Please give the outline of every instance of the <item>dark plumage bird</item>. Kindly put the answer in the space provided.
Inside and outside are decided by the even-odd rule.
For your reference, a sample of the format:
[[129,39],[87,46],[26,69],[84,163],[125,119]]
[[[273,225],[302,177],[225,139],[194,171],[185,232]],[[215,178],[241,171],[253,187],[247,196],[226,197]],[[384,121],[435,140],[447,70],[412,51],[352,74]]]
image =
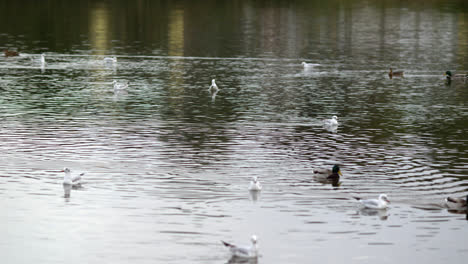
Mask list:
[[12,51],[5,49],[4,52],[5,57],[19,56],[19,53],[16,51]]
[[452,72],[450,71],[446,71],[445,73],[446,79],[449,84],[453,81],[464,81],[468,80],[468,74],[452,74]]
[[340,176],[342,176],[339,165],[337,165],[337,164],[333,166],[332,170],[328,169],[321,169],[323,168],[315,169],[313,172],[315,177],[318,178],[325,180],[330,180],[334,181],[335,180],[339,180]]
[[467,194],[466,199],[460,198],[448,197],[445,199],[446,205],[449,209],[458,210],[467,210],[468,196]]
[[394,77],[403,77],[404,73],[403,71],[393,71],[392,67],[391,69],[390,67],[389,75],[388,73],[390,79]]

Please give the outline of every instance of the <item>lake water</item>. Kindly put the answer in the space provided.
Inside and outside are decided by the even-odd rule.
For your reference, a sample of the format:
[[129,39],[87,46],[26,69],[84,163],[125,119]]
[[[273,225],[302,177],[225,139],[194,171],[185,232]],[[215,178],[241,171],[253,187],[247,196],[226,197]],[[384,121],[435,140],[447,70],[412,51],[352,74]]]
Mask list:
[[[0,57],[0,236],[1,263],[235,263],[219,240],[247,244],[252,233],[259,237],[260,263],[465,263],[468,256],[468,223],[466,213],[448,211],[443,204],[446,196],[465,197],[468,193],[468,83],[445,83],[444,71],[468,72],[468,6],[466,1],[329,1],[130,1],[0,1],[0,48],[20,51],[20,57]],[[340,163],[342,174],[339,187],[313,179],[313,168]],[[361,210],[353,197],[374,198],[385,192],[391,201],[389,210],[375,211]],[[81,187],[71,190],[70,198],[64,195],[62,168],[86,172]],[[263,190],[257,195],[247,192],[248,183],[254,175],[262,182]],[[337,114],[340,124],[336,131],[325,130],[322,121]],[[389,67],[404,71],[404,78],[388,77]],[[113,91],[113,80],[130,84],[124,91]],[[214,95],[208,89],[214,77],[220,90]],[[105,63],[105,56],[116,56],[117,63]],[[306,69],[300,63],[304,61],[320,65]],[[44,52],[47,65],[41,65],[40,56]]]

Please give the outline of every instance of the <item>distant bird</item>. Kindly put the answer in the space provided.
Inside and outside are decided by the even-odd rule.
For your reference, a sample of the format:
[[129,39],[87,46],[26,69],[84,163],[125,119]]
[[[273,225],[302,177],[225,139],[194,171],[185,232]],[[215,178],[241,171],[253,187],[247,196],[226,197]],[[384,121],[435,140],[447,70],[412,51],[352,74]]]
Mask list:
[[114,92],[119,92],[117,91],[126,90],[124,89],[128,88],[128,83],[121,83],[115,80],[111,83],[113,84]]
[[106,57],[103,59],[105,63],[112,64],[117,63],[117,59],[114,55],[114,57]]
[[10,51],[6,49],[4,51],[5,58],[6,57],[19,56],[19,52],[15,51]]
[[45,55],[43,52],[41,55],[40,61],[41,63],[41,67],[45,67],[46,64]]
[[248,258],[257,258],[258,256],[257,238],[255,234],[251,237],[251,241],[252,245],[250,246],[238,246],[222,241],[220,242],[222,242],[224,246],[228,247],[233,257]]
[[467,210],[468,195],[467,194],[466,199],[460,198],[447,197],[445,200],[446,204],[446,205],[449,209],[458,210]]
[[320,66],[320,64],[309,63],[303,62],[301,63],[305,69],[309,69],[313,68],[317,66]]
[[218,90],[219,89],[215,82],[215,79],[212,79],[212,83],[210,87],[209,86],[209,90]]
[[263,188],[262,187],[256,176],[255,175],[252,179],[251,183],[250,181],[249,190],[252,191],[259,191]]
[[65,173],[63,183],[63,185],[79,186],[81,183],[81,177],[86,173],[83,173],[75,175],[71,175],[71,170],[68,168],[63,168],[65,169],[61,171]]
[[460,81],[464,81],[468,80],[468,74],[455,74],[453,75],[451,71],[446,71],[445,74],[446,78],[448,83],[451,83],[451,81],[459,80]]
[[331,170],[326,168],[318,168],[313,170],[314,176],[319,179],[328,180],[339,180],[340,176],[342,176],[339,165],[337,164],[335,164],[332,168]]
[[335,114],[331,119],[325,119],[323,122],[325,126],[338,126],[338,118]]
[[387,208],[389,203],[390,203],[386,194],[380,194],[378,199],[368,199],[364,200],[358,197],[353,197],[356,199],[366,208],[371,209],[385,209]]
[[388,73],[390,80],[393,77],[403,77],[404,73],[403,71],[393,71],[392,67],[391,69],[390,67],[389,75]]

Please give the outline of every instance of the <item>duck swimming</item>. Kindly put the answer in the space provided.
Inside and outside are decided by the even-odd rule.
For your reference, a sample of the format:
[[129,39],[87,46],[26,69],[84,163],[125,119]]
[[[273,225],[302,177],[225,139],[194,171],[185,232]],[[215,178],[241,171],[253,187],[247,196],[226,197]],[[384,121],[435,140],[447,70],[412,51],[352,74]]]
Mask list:
[[468,80],[468,74],[452,74],[452,72],[450,71],[446,71],[445,73],[446,79],[449,84],[453,81],[457,80],[458,81],[464,81]]
[[4,52],[5,57],[19,56],[19,52],[15,51],[12,51],[5,49]]
[[342,174],[340,170],[340,168],[338,164],[335,164],[332,168],[331,170],[322,168],[316,169],[313,170],[314,176],[319,179],[327,180],[338,181],[340,177]]
[[403,71],[393,71],[392,67],[391,69],[390,67],[389,75],[388,73],[390,79],[394,77],[403,77],[404,73]]

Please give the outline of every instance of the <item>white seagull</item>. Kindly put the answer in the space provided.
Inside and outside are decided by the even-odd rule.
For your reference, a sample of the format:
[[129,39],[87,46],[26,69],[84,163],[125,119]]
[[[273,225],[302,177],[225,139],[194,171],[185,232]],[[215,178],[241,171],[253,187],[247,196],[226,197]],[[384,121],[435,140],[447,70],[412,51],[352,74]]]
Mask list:
[[45,54],[43,53],[42,52],[40,60],[41,62],[41,67],[45,67],[46,62],[45,59]]
[[256,176],[255,175],[252,179],[251,183],[250,181],[249,190],[252,191],[259,191],[263,188],[262,187]]
[[114,91],[124,90],[124,89],[128,88],[128,83],[120,83],[115,80],[112,82],[114,89]]
[[61,171],[65,173],[63,183],[63,185],[66,185],[77,186],[81,184],[81,177],[86,173],[81,173],[77,175],[71,175],[71,170],[68,168],[63,168],[65,169]]
[[306,69],[310,69],[317,66],[320,66],[320,64],[309,63],[303,62],[302,63],[303,67]]
[[388,199],[386,194],[380,194],[378,199],[368,199],[364,200],[360,198],[356,197],[353,198],[357,199],[365,208],[372,209],[385,209],[389,206],[387,205],[391,202]]
[[213,90],[218,90],[219,89],[215,82],[215,79],[212,79],[212,83],[210,87],[209,88],[210,90],[215,89]]
[[258,256],[257,238],[256,235],[252,235],[251,240],[252,245],[250,246],[238,246],[222,241],[221,241],[224,245],[224,246],[228,247],[233,257],[248,258],[257,258]]
[[331,119],[325,119],[324,121],[324,125],[329,126],[338,126],[338,118],[335,114]]
[[117,63],[117,59],[114,55],[114,57],[105,57],[104,60],[105,63],[114,64],[112,63]]
[[468,209],[467,204],[468,200],[468,196],[467,194],[466,199],[460,198],[448,197],[445,199],[446,205],[449,209],[456,210],[466,210]]

